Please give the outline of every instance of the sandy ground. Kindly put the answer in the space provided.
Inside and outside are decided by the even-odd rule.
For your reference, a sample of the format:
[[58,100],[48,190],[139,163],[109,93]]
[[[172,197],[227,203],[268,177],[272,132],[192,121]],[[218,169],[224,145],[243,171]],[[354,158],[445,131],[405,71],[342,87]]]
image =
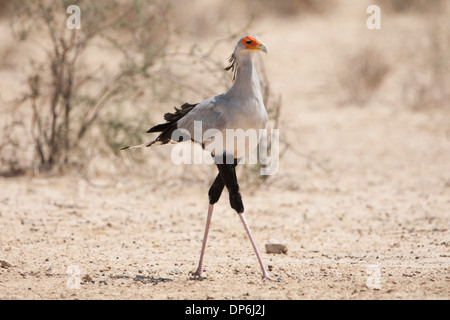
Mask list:
[[[162,187],[148,179],[133,177],[129,179],[88,181],[77,176],[45,178],[0,179],[1,260],[8,262],[0,270],[0,298],[7,299],[305,299],[450,299],[449,173],[449,140],[444,135],[433,132],[427,115],[370,111],[352,110],[345,111],[347,117],[345,123],[324,112],[310,115],[318,126],[333,127],[335,134],[329,143],[340,147],[332,152],[325,143],[316,152],[330,152],[328,167],[334,171],[331,177],[301,159],[294,165],[282,165],[280,171],[296,176],[292,186],[279,185],[243,190],[248,219],[260,248],[264,251],[264,244],[273,239],[285,242],[289,250],[287,254],[263,254],[263,258],[274,276],[283,278],[280,283],[262,282],[256,259],[238,218],[229,207],[225,197],[216,207],[205,259],[205,279],[201,281],[190,280],[189,272],[195,270],[200,249],[207,206],[206,194],[207,184],[167,185]],[[320,140],[320,133],[311,127],[304,133],[312,140]],[[357,132],[357,142],[344,144],[351,132]],[[74,287],[73,279],[80,280],[79,288]],[[387,143],[373,143],[377,138]]]
[[[330,17],[326,29],[322,18],[309,21],[282,20],[272,21],[273,28],[258,26],[257,30],[264,30],[262,37],[272,51],[264,59],[274,90],[283,95],[283,108],[280,127],[282,138],[294,146],[283,154],[278,173],[260,187],[244,182],[241,186],[248,221],[271,274],[282,279],[278,282],[262,281],[256,258],[239,219],[229,206],[226,195],[216,204],[204,264],[204,280],[192,280],[189,272],[195,270],[200,251],[207,208],[207,190],[214,176],[213,168],[202,169],[204,175],[189,176],[190,165],[173,169],[182,179],[154,179],[149,175],[108,175],[86,178],[74,173],[60,177],[30,176],[0,179],[0,299],[450,299],[450,129],[448,109],[415,112],[398,105],[396,93],[387,89],[366,107],[344,106],[331,94],[335,88],[325,81],[332,72],[332,49],[367,38],[364,32],[353,32],[359,20],[341,20]],[[285,242],[288,254],[267,254],[263,245],[273,240]],[[382,40],[390,44],[396,42],[385,32]],[[289,42],[291,51],[281,50],[284,40]],[[335,41],[329,28],[341,33]],[[288,33],[296,26],[305,32]],[[396,81],[395,73],[386,84]],[[172,163],[160,165],[171,169]]]

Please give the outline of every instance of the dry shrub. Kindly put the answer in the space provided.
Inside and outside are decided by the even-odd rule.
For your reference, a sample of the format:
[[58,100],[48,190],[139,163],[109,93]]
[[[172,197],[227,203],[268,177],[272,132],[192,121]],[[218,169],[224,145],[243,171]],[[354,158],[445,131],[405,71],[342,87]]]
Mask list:
[[294,16],[301,13],[306,14],[321,14],[327,12],[334,4],[335,0],[285,0],[281,1],[273,0],[253,0],[253,5],[257,6],[263,12],[273,12],[280,15],[285,15]]
[[368,103],[381,85],[386,76],[390,70],[390,66],[387,62],[383,53],[374,47],[368,46],[344,58],[337,75],[340,86],[345,92],[346,97],[349,102],[358,104],[360,106]]
[[4,18],[8,16],[12,11],[13,10],[14,2],[18,2],[22,0],[0,0],[0,18]]
[[[71,164],[79,163],[88,158],[86,153],[93,149],[117,148],[118,144],[115,139],[128,135],[136,137],[134,133],[125,132],[131,129],[123,121],[137,124],[146,118],[141,115],[132,117],[118,113],[114,109],[126,103],[134,103],[143,93],[144,83],[159,83],[158,72],[166,53],[165,49],[169,40],[166,23],[167,7],[164,1],[155,0],[126,2],[118,1],[93,2],[87,1],[39,1],[17,1],[12,20],[12,29],[17,41],[27,42],[30,46],[34,45],[36,52],[44,52],[35,55],[30,59],[27,71],[27,79],[23,95],[19,100],[21,108],[26,108],[31,116],[30,124],[26,129],[31,136],[35,154],[31,166],[39,171],[68,168]],[[66,10],[70,4],[78,4],[81,9],[81,28],[72,30],[66,27],[67,15]],[[102,59],[100,63],[93,65],[89,54],[92,49],[108,55],[108,59]],[[113,127],[114,131],[108,130],[108,136],[103,138],[98,133],[105,132],[102,126]],[[159,97],[158,85],[145,89],[152,90],[155,97]],[[108,120],[102,117],[109,111]]]
[[23,119],[23,115],[17,112],[2,113],[2,125],[3,129],[0,133],[0,139],[4,142],[0,144],[0,176],[4,176],[7,177],[19,175],[24,173],[24,155],[21,151],[20,146],[23,141],[20,139],[22,130],[23,132],[25,125]]
[[379,5],[382,10],[386,9],[392,12],[399,13],[435,13],[441,11],[445,7],[447,0],[431,0],[433,1],[425,0],[378,0],[374,3]]
[[427,20],[425,21],[427,28],[426,32],[427,36],[427,42],[425,48],[418,48],[421,63],[411,68],[404,81],[402,93],[403,100],[407,107],[417,111],[423,111],[438,108],[446,108],[450,110],[450,64],[450,25],[447,21],[446,15],[442,14],[441,16],[435,16],[432,21]]

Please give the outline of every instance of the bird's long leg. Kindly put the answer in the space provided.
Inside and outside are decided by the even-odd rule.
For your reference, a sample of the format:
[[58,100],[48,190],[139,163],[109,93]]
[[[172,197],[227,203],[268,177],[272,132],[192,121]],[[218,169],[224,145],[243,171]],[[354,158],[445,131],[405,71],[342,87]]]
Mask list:
[[231,207],[236,210],[243,224],[247,234],[249,238],[258,260],[262,270],[263,275],[263,279],[278,281],[278,280],[271,278],[266,270],[258,250],[257,247],[245,218],[244,212],[244,208],[241,196],[239,192],[239,187],[237,179],[236,174],[235,168],[237,164],[236,159],[233,164],[227,164],[224,160],[224,164],[217,164],[217,166],[224,182],[229,192],[230,200]]
[[207,238],[208,236],[211,219],[214,207],[214,205],[219,199],[224,187],[224,183],[219,173],[216,178],[209,191],[209,200],[210,204],[209,205],[205,228],[204,235],[200,257],[197,269],[194,273],[195,276],[201,277],[203,270],[203,259],[206,247]]
[[268,273],[264,265],[261,257],[258,250],[255,242],[252,236],[250,229],[246,220],[243,212],[239,214],[239,216],[243,224],[247,234],[249,238],[262,270],[263,275],[263,279],[267,279],[273,281],[280,281],[277,279],[271,278]]
[[214,206],[213,204],[210,204],[208,210],[207,218],[204,233],[204,237],[203,239],[201,252],[199,261],[198,266],[194,274],[194,276],[196,276],[201,277],[203,270],[203,266],[202,268],[203,263],[203,259],[205,251],[206,245],[211,219]]

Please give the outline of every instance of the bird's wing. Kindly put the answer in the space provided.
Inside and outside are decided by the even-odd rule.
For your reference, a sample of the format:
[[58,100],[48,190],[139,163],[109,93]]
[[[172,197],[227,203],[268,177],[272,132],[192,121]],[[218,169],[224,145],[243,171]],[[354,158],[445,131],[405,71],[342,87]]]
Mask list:
[[205,132],[206,131],[212,129],[222,131],[226,128],[229,121],[229,102],[222,94],[203,101],[199,104],[187,114],[179,120],[177,122],[177,129],[183,129],[189,132],[191,139],[197,142],[202,142],[201,140]]

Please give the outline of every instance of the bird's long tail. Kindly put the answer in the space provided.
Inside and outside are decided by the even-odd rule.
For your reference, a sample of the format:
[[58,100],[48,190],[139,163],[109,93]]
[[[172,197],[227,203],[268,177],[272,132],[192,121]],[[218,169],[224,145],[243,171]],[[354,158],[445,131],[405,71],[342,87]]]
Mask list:
[[148,147],[156,143],[158,141],[156,140],[152,140],[152,141],[144,143],[139,145],[131,146],[126,146],[119,149],[121,150],[132,149],[137,148]]
[[154,140],[139,145],[122,147],[120,150],[147,147],[154,145],[166,144],[170,142],[172,134],[177,128],[177,121],[183,117],[198,104],[192,104],[184,103],[179,110],[175,107],[175,113],[166,113],[164,116],[166,123],[156,125],[148,130],[147,133],[161,132],[161,134]]
[[120,149],[121,150],[139,148],[145,147],[149,147],[153,145],[160,145],[169,143],[171,140],[171,136],[174,130],[176,130],[176,123],[167,123],[163,124],[157,125],[148,130],[147,132],[161,132],[161,134],[155,139],[149,142],[133,146],[127,146]]

